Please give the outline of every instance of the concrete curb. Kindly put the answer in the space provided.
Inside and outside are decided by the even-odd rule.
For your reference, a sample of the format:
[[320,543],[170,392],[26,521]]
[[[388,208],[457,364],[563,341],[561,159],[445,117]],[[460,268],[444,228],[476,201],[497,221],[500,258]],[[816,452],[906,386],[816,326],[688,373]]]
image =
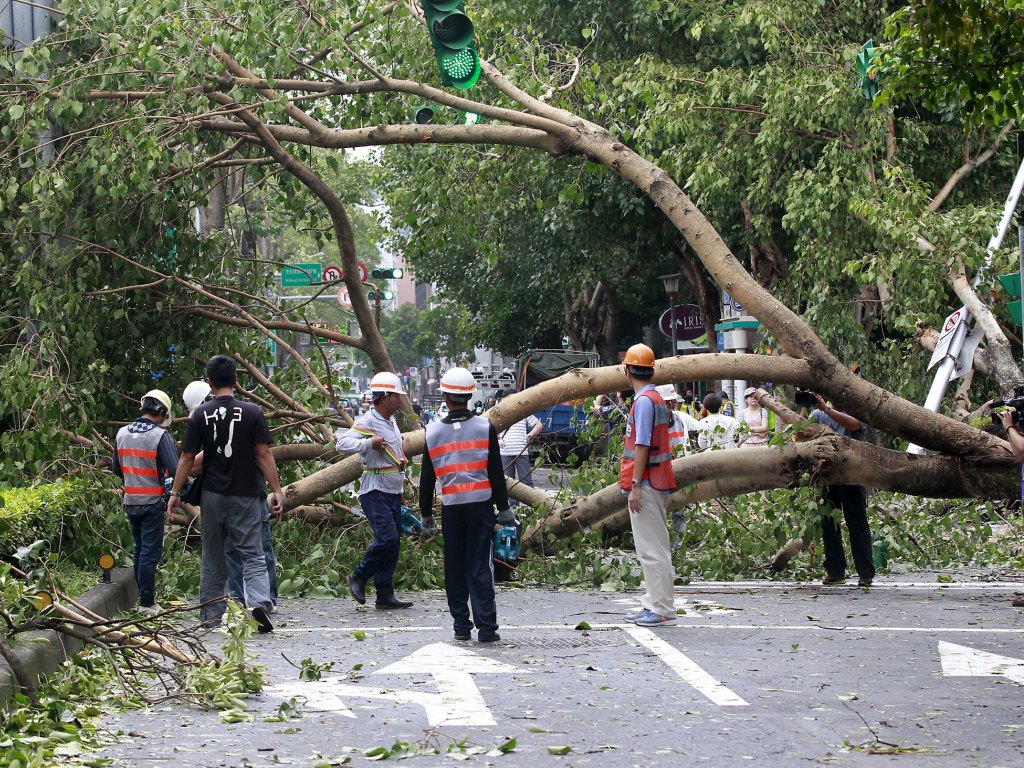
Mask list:
[[[66,659],[80,651],[83,645],[82,641],[52,630],[39,630],[18,635],[10,648],[21,669],[35,683],[56,671]],[[100,583],[75,600],[96,614],[109,618],[134,606],[138,598],[137,587],[132,568],[121,568],[113,570],[111,584]],[[0,712],[8,710],[20,688],[17,677],[5,658],[0,657]]]

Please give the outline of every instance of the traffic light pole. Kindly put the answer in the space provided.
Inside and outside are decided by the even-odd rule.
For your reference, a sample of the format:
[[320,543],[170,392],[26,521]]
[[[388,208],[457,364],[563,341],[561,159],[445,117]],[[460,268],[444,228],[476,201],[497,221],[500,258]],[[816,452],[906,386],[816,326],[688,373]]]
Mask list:
[[[932,412],[938,412],[944,399],[946,391],[958,367],[969,366],[972,362],[959,360],[971,322],[971,314],[965,306],[960,309],[963,319],[954,334],[946,353],[937,370],[923,407]],[[1024,188],[1024,162],[1022,162],[1017,173],[1004,206],[1003,214],[996,232],[990,239],[986,249],[988,255],[983,267],[974,278],[971,284],[972,288],[976,288],[982,276],[990,267],[993,253],[1001,247]],[[908,453],[923,455],[926,450],[912,443],[907,449]],[[1022,256],[1022,272],[1024,272],[1024,256]]]

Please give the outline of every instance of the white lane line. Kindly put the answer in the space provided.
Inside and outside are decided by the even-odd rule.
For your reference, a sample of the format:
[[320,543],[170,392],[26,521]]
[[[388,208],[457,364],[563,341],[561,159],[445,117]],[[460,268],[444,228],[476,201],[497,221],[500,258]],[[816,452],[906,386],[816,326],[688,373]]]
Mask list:
[[[825,586],[817,582],[774,581],[696,582],[674,588],[675,594],[695,594],[707,589],[722,591],[813,589],[822,591],[842,593],[844,587],[848,590],[858,589],[855,578],[845,585]],[[872,592],[881,590],[888,591],[911,590],[978,591],[1013,592],[1024,591],[1024,582],[877,582],[870,588]]]
[[715,704],[721,706],[748,706],[747,702],[723,685],[684,654],[659,637],[653,631],[637,626],[624,626],[624,631],[642,645],[656,654],[661,660],[687,683]]
[[[935,627],[902,627],[812,624],[798,625],[693,623],[659,628],[660,633],[667,632],[676,633],[694,629],[739,630],[748,631],[753,630],[795,632],[815,631],[819,632],[924,633],[951,633],[1024,635],[1024,626],[1008,628],[956,627],[949,626]],[[395,627],[373,627],[362,625],[343,627],[291,627],[278,625],[274,631],[274,635],[294,635],[308,633],[338,634],[358,632],[373,633],[435,632],[449,634],[451,629],[444,629],[436,625]],[[567,624],[540,624],[536,625],[502,625],[501,629],[509,631],[508,645],[514,645],[514,632],[545,630],[564,632],[573,630],[575,625]],[[634,624],[610,623],[604,624],[590,623],[591,630],[630,629]]]

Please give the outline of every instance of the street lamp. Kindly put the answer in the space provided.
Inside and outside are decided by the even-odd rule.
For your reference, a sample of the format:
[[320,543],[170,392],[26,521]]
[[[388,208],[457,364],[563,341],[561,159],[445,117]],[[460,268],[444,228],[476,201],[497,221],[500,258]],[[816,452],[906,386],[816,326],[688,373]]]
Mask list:
[[669,299],[669,316],[671,329],[672,351],[672,356],[678,355],[676,320],[674,313],[675,300],[679,292],[679,286],[681,278],[683,277],[681,273],[673,273],[675,274],[661,275],[658,279],[662,280],[665,291]]

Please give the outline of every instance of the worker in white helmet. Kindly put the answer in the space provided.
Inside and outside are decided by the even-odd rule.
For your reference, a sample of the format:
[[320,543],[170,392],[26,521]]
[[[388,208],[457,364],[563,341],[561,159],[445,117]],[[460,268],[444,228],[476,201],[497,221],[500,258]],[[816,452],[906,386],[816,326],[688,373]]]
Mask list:
[[124,480],[123,505],[130,524],[134,543],[134,572],[138,587],[139,603],[142,611],[153,615],[161,610],[155,599],[155,582],[157,567],[163,553],[165,510],[165,479],[174,474],[179,458],[176,443],[166,428],[171,424],[171,400],[165,392],[154,388],[141,397],[139,417],[119,430],[116,437],[112,465],[112,470]]
[[396,597],[394,587],[394,576],[399,557],[403,490],[406,461],[402,436],[394,415],[401,407],[401,396],[406,393],[398,376],[390,372],[379,372],[370,382],[372,408],[355,420],[351,428],[336,432],[336,447],[339,452],[358,454],[363,464],[363,473],[360,483],[359,498],[361,507],[374,532],[374,541],[359,564],[348,577],[349,592],[359,604],[364,604],[366,584],[373,578],[376,590],[375,607],[380,610],[409,609],[414,603]]
[[420,476],[419,502],[425,533],[435,531],[433,505],[438,481],[441,487],[445,588],[456,640],[469,641],[475,623],[479,643],[499,641],[495,596],[492,551],[496,520],[503,525],[517,524],[509,504],[497,433],[488,419],[473,414],[469,407],[476,383],[472,373],[463,368],[452,368],[443,375],[439,386],[450,412],[444,418],[429,425],[426,431],[426,449]]

